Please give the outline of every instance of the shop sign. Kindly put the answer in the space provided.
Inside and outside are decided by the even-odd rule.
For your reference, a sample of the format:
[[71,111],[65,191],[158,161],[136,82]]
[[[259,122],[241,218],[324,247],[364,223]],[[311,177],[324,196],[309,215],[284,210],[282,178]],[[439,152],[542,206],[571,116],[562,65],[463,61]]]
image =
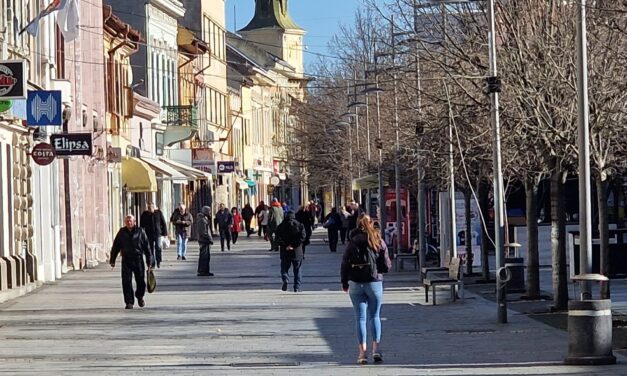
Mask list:
[[36,164],[43,166],[49,165],[55,158],[55,151],[51,144],[45,143],[40,143],[35,146],[31,152],[31,157]]
[[0,113],[6,112],[11,109],[12,105],[12,101],[8,100],[0,100]]
[[218,173],[231,173],[235,171],[235,162],[231,161],[218,161],[217,164]]
[[57,156],[69,156],[92,155],[92,137],[91,133],[72,133],[70,134],[55,134],[50,137],[51,142]]
[[11,99],[25,99],[27,95],[27,84],[26,61],[20,60],[8,60],[4,61],[0,61],[0,99],[8,100]]
[[50,91],[38,90],[40,91],[28,91],[28,95],[26,108],[27,112],[27,124],[30,126],[62,126],[62,111],[61,107],[62,101],[62,94],[60,90]]

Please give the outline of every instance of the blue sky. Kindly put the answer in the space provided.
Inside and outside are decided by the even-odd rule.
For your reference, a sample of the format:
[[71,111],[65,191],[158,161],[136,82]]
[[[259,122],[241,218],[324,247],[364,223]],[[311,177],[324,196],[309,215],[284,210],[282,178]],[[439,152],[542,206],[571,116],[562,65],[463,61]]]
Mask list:
[[[329,40],[339,29],[338,24],[351,24],[356,9],[361,5],[362,0],[289,0],[289,11],[294,21],[307,31],[305,42],[307,49],[305,53],[305,62],[306,66],[318,59],[314,53],[330,54],[326,47]],[[236,28],[243,28],[250,20],[254,12],[255,0],[226,0],[227,30],[234,31],[235,13],[237,21]]]

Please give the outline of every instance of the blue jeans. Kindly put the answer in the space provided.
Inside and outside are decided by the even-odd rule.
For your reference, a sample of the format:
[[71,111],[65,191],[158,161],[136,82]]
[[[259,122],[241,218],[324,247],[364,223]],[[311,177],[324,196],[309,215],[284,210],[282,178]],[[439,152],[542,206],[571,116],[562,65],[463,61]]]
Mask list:
[[383,281],[364,283],[349,281],[349,295],[356,314],[356,325],[359,344],[367,344],[367,323],[372,333],[374,342],[379,343],[381,339],[381,332],[382,334],[380,315],[381,306],[383,301]]
[[156,265],[154,264],[160,264],[162,260],[161,238],[157,236],[157,239],[153,239],[149,238],[149,245],[151,253],[151,257],[150,264],[152,268]]
[[293,268],[294,280],[294,291],[299,290],[301,285],[301,276],[302,278],[301,272],[302,260],[297,260],[293,259],[283,258],[281,261],[281,273],[282,281],[285,285],[289,283],[289,270],[291,266]]
[[187,246],[187,241],[188,239],[181,234],[176,235],[177,245],[177,255],[182,257],[187,255],[186,254]]

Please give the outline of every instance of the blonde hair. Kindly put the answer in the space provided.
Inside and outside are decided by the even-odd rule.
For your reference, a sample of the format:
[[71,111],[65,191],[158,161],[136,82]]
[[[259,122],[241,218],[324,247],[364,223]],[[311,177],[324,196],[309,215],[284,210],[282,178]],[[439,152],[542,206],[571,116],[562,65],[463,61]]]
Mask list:
[[368,243],[371,248],[377,251],[379,251],[381,247],[381,237],[379,232],[374,226],[372,220],[370,216],[366,214],[361,214],[358,219],[357,224],[357,228],[367,234]]

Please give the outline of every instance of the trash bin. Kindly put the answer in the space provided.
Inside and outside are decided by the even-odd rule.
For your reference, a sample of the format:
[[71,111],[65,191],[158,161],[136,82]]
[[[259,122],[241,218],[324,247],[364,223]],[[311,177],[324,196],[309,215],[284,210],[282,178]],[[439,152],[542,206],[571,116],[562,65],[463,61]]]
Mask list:
[[[601,365],[616,364],[616,359],[612,351],[612,316],[610,299],[587,300],[569,300],[568,325],[569,341],[568,356],[565,360],[565,364],[572,365]],[[583,274],[572,277],[573,281],[578,282],[586,281],[593,282],[609,282],[608,277],[598,274]]]
[[524,259],[521,257],[515,257],[511,258],[505,258],[505,262],[504,266],[509,269],[511,274],[511,278],[506,286],[507,292],[512,293],[520,293],[526,291],[525,285],[524,274]]

